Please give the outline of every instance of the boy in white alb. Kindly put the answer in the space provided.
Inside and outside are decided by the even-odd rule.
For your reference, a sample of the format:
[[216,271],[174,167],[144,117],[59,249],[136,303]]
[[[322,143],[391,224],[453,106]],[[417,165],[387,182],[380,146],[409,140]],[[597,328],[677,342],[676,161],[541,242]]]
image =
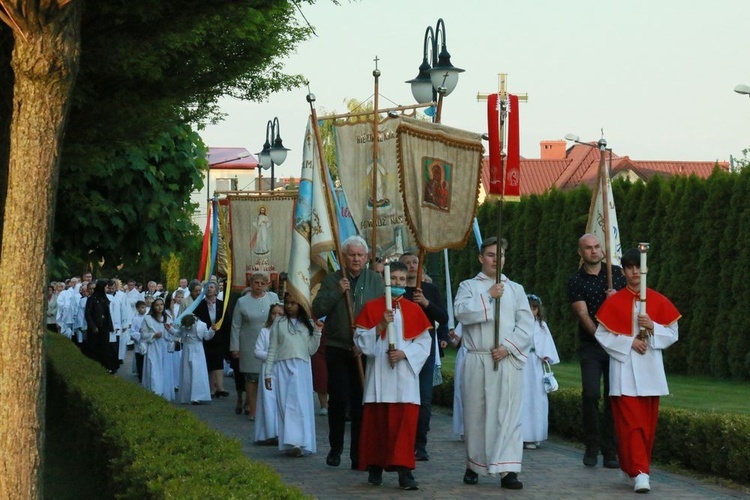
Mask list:
[[641,314],[640,289],[641,276],[640,267],[640,252],[634,248],[625,252],[621,260],[622,271],[628,285],[604,301],[597,313],[598,326],[595,333],[596,339],[610,356],[610,399],[618,442],[618,453],[620,468],[630,479],[637,493],[650,492],[650,462],[656,429],[660,396],[669,394],[661,352],[678,340],[678,319],[682,316],[673,304],[663,295],[651,289],[646,290],[647,313]]
[[[415,467],[414,449],[420,405],[419,374],[431,351],[431,338],[428,331],[432,326],[420,306],[403,298],[407,277],[407,267],[398,261],[390,264],[390,290],[392,297],[392,310],[387,310],[385,296],[366,303],[356,320],[355,345],[367,357],[363,415],[359,451],[359,469],[369,471],[368,483],[375,485],[382,484],[382,470],[398,472],[400,489],[417,490],[418,486],[411,472]],[[391,340],[388,331],[388,324],[393,322],[394,334]],[[392,340],[395,348],[389,351],[389,344]]]

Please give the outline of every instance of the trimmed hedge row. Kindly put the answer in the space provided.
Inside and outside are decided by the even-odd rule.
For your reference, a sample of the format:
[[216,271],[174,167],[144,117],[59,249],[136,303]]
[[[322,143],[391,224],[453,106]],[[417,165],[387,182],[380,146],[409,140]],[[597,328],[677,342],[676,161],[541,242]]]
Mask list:
[[[652,458],[662,463],[677,466],[704,474],[723,477],[750,486],[750,418],[739,415],[691,411],[661,407],[660,411],[656,438]],[[584,441],[581,426],[581,391],[577,389],[562,389],[550,395],[549,428],[550,432],[577,442]],[[434,388],[432,404],[453,407],[453,373],[444,373],[443,384]]]
[[70,341],[60,335],[48,334],[46,338],[47,384],[47,414],[61,420],[69,432],[76,433],[75,442],[81,444],[70,460],[80,459],[88,462],[99,483],[105,487],[101,497],[126,499],[177,498],[306,498],[299,489],[284,485],[277,473],[267,466],[253,462],[243,455],[240,443],[208,428],[190,412],[176,407],[139,386],[109,375],[96,363],[84,357]]

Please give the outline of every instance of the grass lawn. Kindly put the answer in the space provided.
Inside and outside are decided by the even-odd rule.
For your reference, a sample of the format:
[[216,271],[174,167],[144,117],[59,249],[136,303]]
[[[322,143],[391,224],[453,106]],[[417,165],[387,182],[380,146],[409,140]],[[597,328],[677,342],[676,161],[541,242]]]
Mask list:
[[[707,412],[712,411],[745,415],[750,415],[750,386],[747,382],[722,380],[705,377],[666,374],[671,395],[661,398],[660,406]],[[580,368],[578,362],[565,362],[552,366],[556,378],[561,388],[581,387]],[[456,350],[450,348],[445,350],[445,355],[442,359],[444,373],[454,371]]]

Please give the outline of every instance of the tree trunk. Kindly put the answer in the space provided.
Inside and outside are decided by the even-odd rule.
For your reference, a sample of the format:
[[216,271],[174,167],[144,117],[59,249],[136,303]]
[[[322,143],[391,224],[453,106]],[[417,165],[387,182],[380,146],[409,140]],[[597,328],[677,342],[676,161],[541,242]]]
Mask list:
[[13,91],[13,73],[10,69],[10,64],[13,47],[13,35],[11,29],[6,25],[0,24],[0,247],[2,243],[2,223],[7,189],[7,178],[10,144],[10,128]]
[[7,284],[0,306],[0,445],[0,498],[40,498],[44,407],[44,388],[43,325],[47,271],[46,257],[49,248],[61,147],[70,96],[78,67],[80,47],[80,2],[43,3],[48,11],[38,12],[39,3],[28,1],[20,12],[11,62],[15,77],[10,140],[10,153],[0,266],[0,282]]

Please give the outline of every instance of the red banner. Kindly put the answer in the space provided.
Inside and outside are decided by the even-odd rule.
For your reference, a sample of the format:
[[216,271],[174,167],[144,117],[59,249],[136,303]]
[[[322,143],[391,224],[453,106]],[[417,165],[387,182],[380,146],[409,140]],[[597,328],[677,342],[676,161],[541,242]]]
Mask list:
[[507,155],[503,189],[503,193],[504,197],[520,198],[520,145],[519,122],[519,103],[518,96],[509,94],[508,135]]
[[519,127],[518,96],[509,94],[508,131],[508,137],[507,158],[504,166],[503,164],[502,153],[504,137],[501,137],[500,124],[500,102],[498,94],[490,94],[488,98],[488,109],[489,161],[490,185],[488,189],[488,194],[500,195],[513,198],[520,198],[520,144]]

